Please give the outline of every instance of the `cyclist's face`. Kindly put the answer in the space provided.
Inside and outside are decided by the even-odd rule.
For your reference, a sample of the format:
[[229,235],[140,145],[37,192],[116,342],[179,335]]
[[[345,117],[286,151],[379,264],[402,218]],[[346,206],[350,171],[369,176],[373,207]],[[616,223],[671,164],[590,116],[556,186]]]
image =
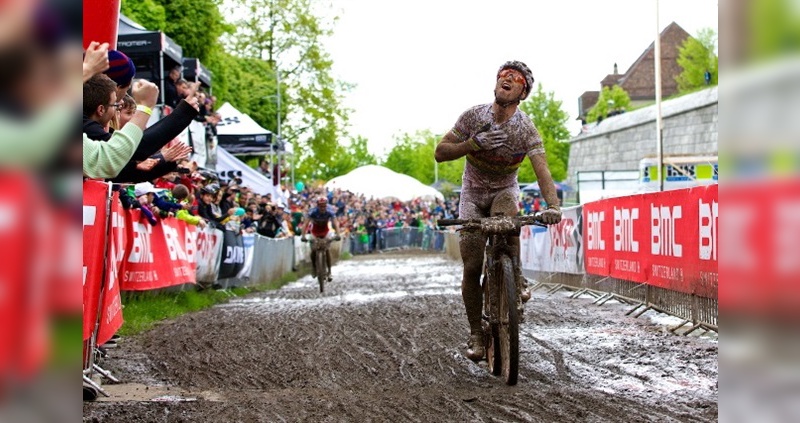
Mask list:
[[513,101],[521,96],[525,89],[525,80],[523,75],[518,71],[511,69],[504,69],[498,76],[496,83],[495,93],[496,99],[506,102]]

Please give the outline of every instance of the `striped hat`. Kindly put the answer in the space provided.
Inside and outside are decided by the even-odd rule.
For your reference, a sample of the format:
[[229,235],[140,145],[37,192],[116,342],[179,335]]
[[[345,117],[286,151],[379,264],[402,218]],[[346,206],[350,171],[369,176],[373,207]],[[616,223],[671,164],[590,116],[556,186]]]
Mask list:
[[109,50],[108,53],[110,67],[104,73],[115,82],[118,86],[123,87],[128,86],[134,77],[136,72],[135,66],[132,60],[122,52],[114,50]]

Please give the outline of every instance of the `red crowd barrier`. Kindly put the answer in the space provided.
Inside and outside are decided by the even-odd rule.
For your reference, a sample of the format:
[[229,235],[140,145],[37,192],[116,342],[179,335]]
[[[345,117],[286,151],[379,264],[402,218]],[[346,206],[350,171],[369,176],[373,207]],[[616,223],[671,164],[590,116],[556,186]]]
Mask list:
[[182,221],[173,218],[163,219],[155,226],[146,221],[139,210],[129,210],[125,216],[128,239],[124,258],[121,262],[121,281],[123,290],[146,290],[160,288],[187,283],[196,283],[197,228]]
[[718,185],[614,198],[583,204],[585,270],[588,273],[644,283],[667,289],[709,298],[717,298],[718,280]]
[[84,184],[83,201],[84,216],[83,229],[83,340],[88,341],[97,327],[96,344],[100,345],[109,340],[123,323],[120,290],[146,290],[196,282],[197,228],[174,218],[162,219],[154,226],[144,219],[139,210],[124,210],[119,200],[119,195],[116,191],[109,198],[109,187],[107,183],[87,180]]

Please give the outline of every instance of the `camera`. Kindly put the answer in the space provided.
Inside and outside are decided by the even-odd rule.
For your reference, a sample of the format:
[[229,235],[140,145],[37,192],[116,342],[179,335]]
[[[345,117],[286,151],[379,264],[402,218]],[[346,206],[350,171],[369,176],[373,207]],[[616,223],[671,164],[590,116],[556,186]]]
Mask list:
[[191,169],[187,168],[178,167],[177,170],[178,173],[183,174],[189,174],[191,173]]

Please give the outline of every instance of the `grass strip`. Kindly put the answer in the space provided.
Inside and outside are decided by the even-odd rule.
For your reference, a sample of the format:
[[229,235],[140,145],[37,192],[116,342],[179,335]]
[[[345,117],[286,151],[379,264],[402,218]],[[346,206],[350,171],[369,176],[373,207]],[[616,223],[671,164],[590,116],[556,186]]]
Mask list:
[[124,321],[123,325],[118,332],[120,336],[131,336],[153,328],[159,322],[177,317],[181,315],[206,309],[234,298],[241,297],[253,293],[277,289],[288,283],[298,279],[298,273],[290,272],[278,280],[266,284],[243,287],[234,287],[223,290],[196,290],[194,286],[189,285],[180,291],[167,291],[163,290],[147,291],[128,291],[122,292],[123,313]]

